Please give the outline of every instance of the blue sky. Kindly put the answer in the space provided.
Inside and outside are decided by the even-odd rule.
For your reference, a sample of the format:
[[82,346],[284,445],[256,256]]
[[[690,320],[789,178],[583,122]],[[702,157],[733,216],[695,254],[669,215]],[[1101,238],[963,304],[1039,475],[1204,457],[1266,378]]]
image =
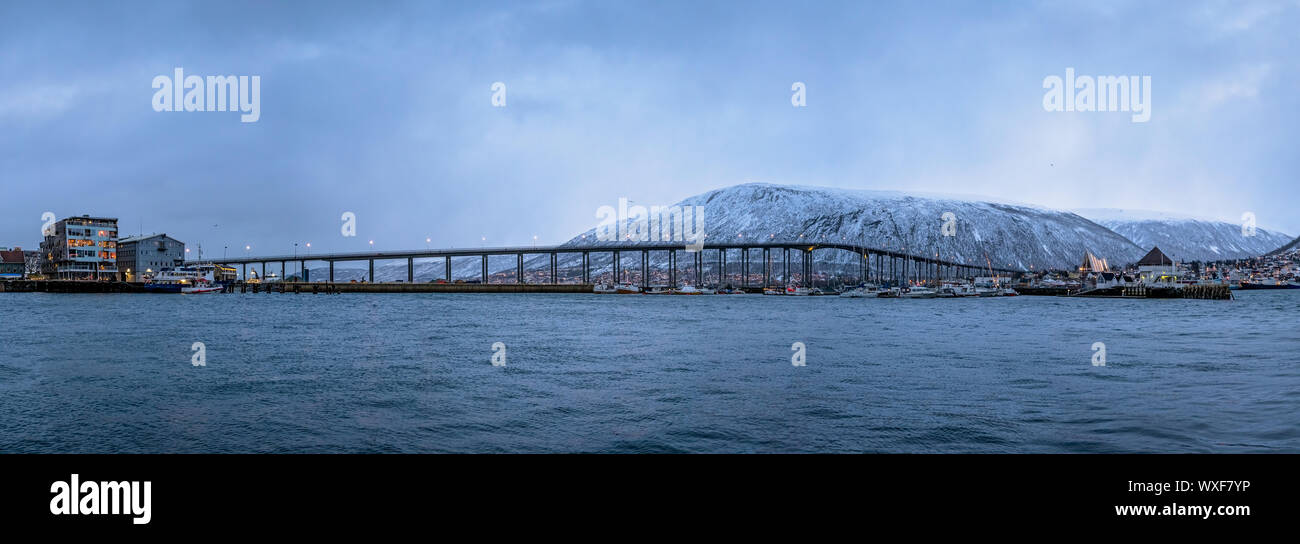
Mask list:
[[[310,240],[314,251],[412,248],[487,245],[555,244],[596,225],[595,210],[625,197],[647,204],[667,204],[703,191],[749,181],[985,195],[1053,207],[1154,209],[1236,221],[1249,210],[1262,226],[1300,235],[1300,214],[1295,214],[1300,132],[1300,1],[1272,2],[721,2],[185,3],[3,3],[0,19],[0,246],[37,246],[42,212],[119,216],[123,233],[166,232],[214,256],[252,246],[254,254],[283,254]],[[154,112],[152,79],[179,67],[195,75],[260,75],[261,119],[247,124],[228,112]],[[1125,112],[1045,112],[1042,80],[1071,68],[1083,75],[1152,76],[1152,120],[1134,124]],[[807,107],[792,107],[790,87],[795,80],[807,84]],[[358,237],[342,237],[340,214],[356,213]],[[491,106],[491,84],[506,83],[507,107]]]

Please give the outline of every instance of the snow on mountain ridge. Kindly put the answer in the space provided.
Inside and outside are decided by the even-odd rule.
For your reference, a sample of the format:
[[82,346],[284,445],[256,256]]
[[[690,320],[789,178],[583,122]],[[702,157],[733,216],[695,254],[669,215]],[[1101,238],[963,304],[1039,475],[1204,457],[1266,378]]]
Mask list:
[[1116,232],[1142,247],[1159,246],[1165,253],[1178,260],[1215,260],[1253,257],[1265,254],[1287,243],[1292,239],[1291,235],[1261,228],[1256,228],[1254,236],[1243,236],[1241,224],[1156,211],[1102,209],[1074,211]]
[[[705,206],[705,239],[754,239],[809,242],[856,241],[867,247],[929,255],[954,262],[980,266],[991,264],[1003,268],[1073,268],[1087,250],[1118,263],[1138,260],[1145,251],[1108,229],[1072,213],[1040,207],[998,202],[961,200],[949,197],[923,197],[908,193],[749,183],[706,192],[681,200],[677,205]],[[857,258],[848,252],[825,251],[817,253],[819,261],[848,262]],[[947,211],[957,216],[956,236],[948,237],[941,235],[942,217]],[[566,248],[596,245],[594,229],[563,244]]]

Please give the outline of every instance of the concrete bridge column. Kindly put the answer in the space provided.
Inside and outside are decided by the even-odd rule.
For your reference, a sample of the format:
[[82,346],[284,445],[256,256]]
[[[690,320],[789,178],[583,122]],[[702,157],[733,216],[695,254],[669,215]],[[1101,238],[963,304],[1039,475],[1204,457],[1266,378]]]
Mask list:
[[723,248],[719,248],[718,268],[717,272],[718,276],[718,280],[716,284],[717,287],[722,287],[725,283],[727,260],[726,249]]
[[408,276],[407,283],[414,283],[413,262],[413,258],[408,258],[407,266],[408,270]]
[[649,250],[642,250],[641,255],[641,285],[643,289],[648,289],[649,285],[649,278],[650,268],[648,263],[649,257]]
[[489,283],[488,272],[488,257],[485,253],[481,258],[481,283],[485,285]]
[[369,283],[374,283],[374,259],[368,259],[368,278]]
[[553,251],[550,255],[550,284],[558,284],[558,272],[557,253]]
[[445,278],[444,278],[447,283],[452,283],[451,257],[449,256],[444,257],[445,265]]
[[516,272],[517,274],[517,283],[521,284],[526,283],[524,275],[524,258],[522,253],[519,253],[516,255],[517,259],[517,268]]
[[770,286],[771,282],[771,273],[770,248],[763,248],[762,252],[763,258],[763,276],[764,280],[763,287],[765,288]]
[[333,283],[335,278],[334,277],[334,261],[330,260],[332,261],[328,261],[328,269],[329,267],[328,275],[329,283]]
[[748,260],[749,248],[741,248],[741,287],[748,287]]

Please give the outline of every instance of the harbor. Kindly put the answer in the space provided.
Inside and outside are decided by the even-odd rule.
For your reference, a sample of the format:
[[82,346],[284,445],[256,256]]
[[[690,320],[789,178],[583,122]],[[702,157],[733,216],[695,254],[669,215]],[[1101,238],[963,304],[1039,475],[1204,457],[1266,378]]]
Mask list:
[[4,266],[0,292],[225,294],[456,293],[584,293],[630,295],[721,295],[838,296],[842,298],[985,298],[1023,295],[1096,298],[1232,300],[1235,290],[1300,289],[1300,250],[1290,249],[1236,262],[1179,262],[1154,246],[1135,262],[1113,267],[1106,259],[1086,250],[1075,269],[998,266],[982,248],[978,259],[906,246],[900,248],[884,240],[785,239],[738,236],[723,243],[702,243],[693,248],[676,242],[600,241],[544,246],[519,246],[310,253],[310,242],[291,254],[204,259],[201,245],[194,260],[188,245],[164,233],[120,236],[117,218],[85,215],[64,218],[45,230],[40,251],[0,250]]

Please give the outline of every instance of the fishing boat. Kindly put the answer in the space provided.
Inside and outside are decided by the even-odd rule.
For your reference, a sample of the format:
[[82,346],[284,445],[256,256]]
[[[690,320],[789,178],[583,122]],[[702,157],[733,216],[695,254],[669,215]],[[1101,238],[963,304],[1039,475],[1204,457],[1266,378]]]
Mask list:
[[193,285],[195,286],[183,287],[181,289],[181,294],[200,294],[217,293],[223,290],[223,286],[199,285]]
[[625,283],[616,284],[614,288],[616,294],[640,294],[641,292],[640,287],[630,283]]
[[593,293],[598,294],[616,294],[619,292],[615,286],[608,284],[597,284],[593,286]]
[[876,296],[879,298],[900,298],[901,292],[898,288],[890,288],[885,290],[879,291]]
[[766,287],[762,290],[764,295],[784,295],[783,290],[778,288]]
[[668,288],[667,286],[651,286],[649,290],[645,291],[645,295],[666,295],[673,294],[673,290]]
[[680,288],[672,290],[670,294],[679,295],[699,295],[704,294],[701,290],[690,285],[685,285]]

